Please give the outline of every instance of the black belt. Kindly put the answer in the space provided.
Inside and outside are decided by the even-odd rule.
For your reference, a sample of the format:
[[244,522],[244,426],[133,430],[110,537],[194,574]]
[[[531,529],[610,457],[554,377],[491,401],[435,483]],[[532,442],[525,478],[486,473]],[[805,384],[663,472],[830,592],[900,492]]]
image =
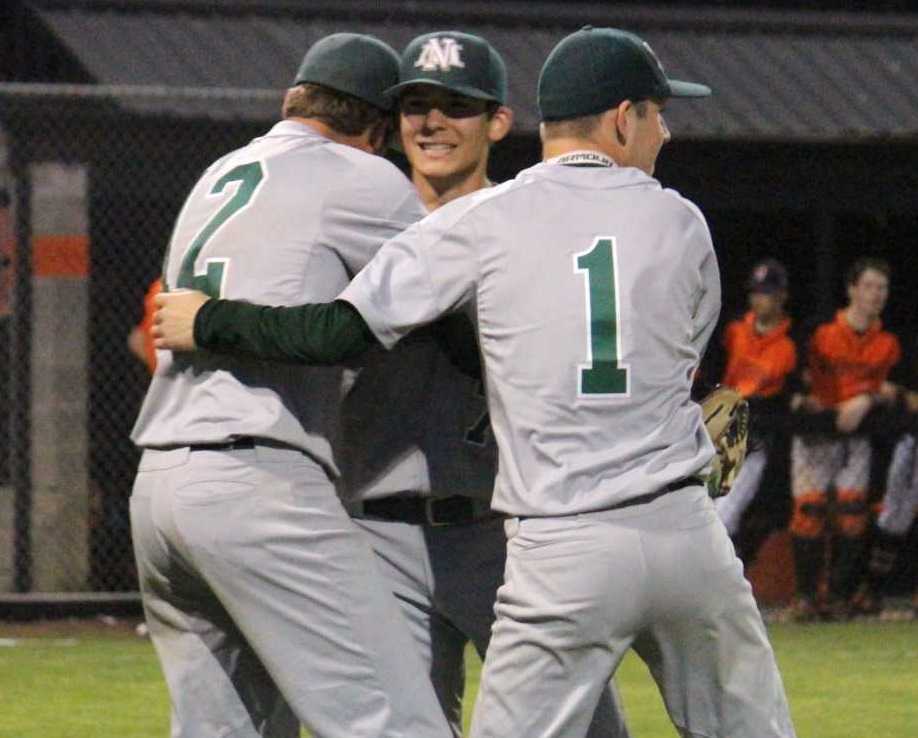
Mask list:
[[[603,512],[612,510],[616,510],[629,507],[649,503],[667,494],[689,486],[705,486],[704,481],[698,476],[691,476],[679,479],[670,483],[656,491],[637,496],[595,512]],[[529,518],[536,516],[519,516],[520,521]]]
[[362,503],[362,517],[419,525],[426,525],[434,527],[469,524],[484,518],[496,516],[483,501],[463,496],[453,496],[442,498],[436,498],[416,496],[391,496],[367,500]]
[[689,486],[705,486],[704,482],[699,476],[694,476],[685,477],[670,483],[658,490],[631,498],[608,508],[603,508],[606,510],[614,510],[649,503],[664,495]]
[[286,443],[271,439],[246,436],[241,436],[229,441],[223,442],[203,443],[189,444],[187,447],[192,451],[217,451],[250,450],[254,449],[258,446],[292,450],[303,453],[303,450]]
[[188,444],[188,448],[192,451],[220,451],[233,450],[254,449],[256,446],[256,438],[247,436],[240,437],[230,441],[222,442]]

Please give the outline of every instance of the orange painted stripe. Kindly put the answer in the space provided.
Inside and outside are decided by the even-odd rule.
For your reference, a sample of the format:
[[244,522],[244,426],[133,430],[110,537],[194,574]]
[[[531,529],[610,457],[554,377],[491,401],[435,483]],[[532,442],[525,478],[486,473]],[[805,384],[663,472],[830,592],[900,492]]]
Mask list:
[[33,276],[50,277],[86,277],[89,272],[89,237],[80,235],[48,235],[35,237],[33,241]]

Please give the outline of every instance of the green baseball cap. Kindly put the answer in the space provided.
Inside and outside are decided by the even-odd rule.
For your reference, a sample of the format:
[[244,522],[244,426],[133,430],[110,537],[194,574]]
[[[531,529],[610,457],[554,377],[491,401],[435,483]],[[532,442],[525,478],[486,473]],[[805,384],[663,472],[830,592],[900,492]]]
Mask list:
[[320,39],[306,53],[299,67],[293,84],[314,83],[350,95],[386,111],[392,110],[393,102],[384,92],[398,81],[399,57],[391,47],[377,38],[368,35],[352,33],[335,33]]
[[505,65],[500,55],[488,42],[479,36],[455,31],[441,31],[421,35],[410,42],[401,56],[398,83],[385,92],[394,98],[406,86],[417,84],[427,84],[442,87],[476,99],[491,100],[504,104],[507,99],[507,78]]
[[542,68],[538,85],[538,104],[543,121],[561,120],[596,114],[619,105],[624,100],[637,101],[652,98],[665,99],[673,97],[703,97],[712,94],[707,85],[668,79],[660,62],[648,44],[636,35],[619,29],[585,27],[563,39],[550,53]]

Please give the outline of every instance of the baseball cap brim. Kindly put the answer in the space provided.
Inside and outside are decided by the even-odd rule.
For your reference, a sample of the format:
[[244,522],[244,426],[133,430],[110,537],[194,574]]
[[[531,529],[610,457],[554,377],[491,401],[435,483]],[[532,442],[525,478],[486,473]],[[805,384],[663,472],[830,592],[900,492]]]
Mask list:
[[670,88],[670,97],[698,98],[710,96],[712,92],[711,88],[703,84],[683,81],[679,80],[667,79],[668,84]]
[[494,96],[473,87],[462,85],[449,85],[437,80],[424,78],[416,78],[395,85],[385,90],[383,94],[388,97],[393,98],[397,97],[404,89],[416,85],[429,85],[453,91],[468,97],[476,99],[499,102],[498,98]]

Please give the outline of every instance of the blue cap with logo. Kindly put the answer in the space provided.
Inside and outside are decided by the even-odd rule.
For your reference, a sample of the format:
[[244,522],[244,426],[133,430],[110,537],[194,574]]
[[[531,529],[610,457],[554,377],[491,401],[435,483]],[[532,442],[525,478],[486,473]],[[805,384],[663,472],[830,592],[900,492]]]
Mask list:
[[507,78],[505,65],[500,55],[485,39],[475,35],[454,31],[440,31],[422,35],[411,41],[402,54],[399,72],[399,83],[386,90],[387,94],[395,96],[403,89],[411,85],[424,84],[439,86],[473,98],[494,101],[503,104],[507,101]]

